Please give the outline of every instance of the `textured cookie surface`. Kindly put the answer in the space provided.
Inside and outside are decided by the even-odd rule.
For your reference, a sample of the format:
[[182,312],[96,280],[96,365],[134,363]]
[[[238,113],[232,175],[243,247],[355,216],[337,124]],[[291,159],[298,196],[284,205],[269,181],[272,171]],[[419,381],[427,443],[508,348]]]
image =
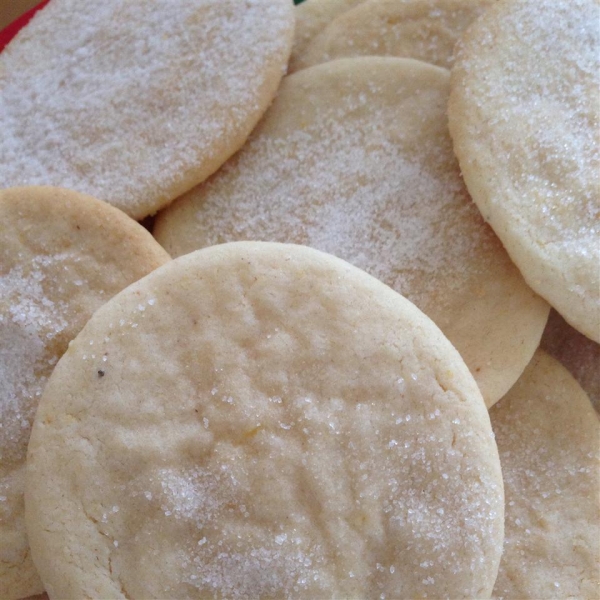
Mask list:
[[331,23],[334,19],[365,0],[306,0],[295,8],[296,24],[294,39],[288,70],[291,73],[304,67],[303,62],[306,51],[313,39]]
[[241,146],[273,97],[288,60],[293,33],[293,6],[290,0],[202,0],[184,3],[174,0],[108,0],[100,3],[89,0],[52,0],[0,54],[0,188],[18,185],[53,185],[78,190],[113,204],[137,219],[151,214],[211,174]]
[[556,311],[552,310],[540,344],[542,349],[559,361],[563,366],[567,368],[588,395],[595,409],[600,413],[600,345],[573,329]]
[[563,599],[570,598],[593,600],[600,597],[600,422],[584,392],[570,374],[555,360],[540,350],[517,383],[506,396],[489,411],[500,454],[506,494],[506,538],[499,574],[494,589],[494,598],[506,600],[521,600],[525,598]]
[[327,598],[490,597],[502,543],[503,495],[498,459],[485,405],[473,379],[458,354],[429,319],[393,290],[347,263],[311,249],[281,244],[239,243],[208,248],[174,260],[118,295],[95,314],[58,364],[46,388],[35,421],[28,456],[27,521],[33,555],[51,597],[138,598]]
[[478,17],[493,0],[407,0],[400,2],[396,0],[369,0],[340,15],[311,41],[300,60],[303,68],[338,58],[373,55],[413,58],[448,68],[452,67],[454,46],[467,26]]
[[531,0],[512,2],[502,0],[493,5],[466,33],[460,44],[452,74],[452,90],[449,107],[450,130],[465,182],[473,198],[532,288],[545,298],[575,328],[596,341],[600,341],[600,237],[599,118],[598,90],[600,85],[600,4],[595,0],[574,0],[567,2]]
[[[43,387],[58,359],[95,310],[120,290],[169,260],[168,256],[143,227],[110,205],[77,193],[53,188],[16,188],[0,191],[0,423],[0,593],[0,597],[6,600],[21,598],[43,590],[31,559],[25,533],[23,495],[26,452],[31,426]],[[90,346],[88,354],[96,356],[95,349]]]
[[499,399],[519,377],[538,345],[548,313],[548,305],[530,290],[467,194],[453,154],[445,117],[448,89],[448,71],[420,62],[393,58],[357,58],[336,61],[299,72],[284,81],[277,99],[245,148],[206,183],[189,192],[158,216],[154,234],[173,256],[216,243],[251,239],[306,244],[340,257],[364,269],[407,297],[437,323],[461,354],[478,382],[488,406]]

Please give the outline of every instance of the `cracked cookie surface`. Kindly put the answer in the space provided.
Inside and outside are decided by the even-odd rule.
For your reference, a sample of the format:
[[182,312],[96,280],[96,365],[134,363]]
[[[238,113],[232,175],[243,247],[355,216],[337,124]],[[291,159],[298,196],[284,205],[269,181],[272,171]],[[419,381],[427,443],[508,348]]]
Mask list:
[[34,557],[52,597],[286,598],[411,597],[489,598],[496,574],[503,538],[503,492],[497,454],[485,405],[474,381],[457,352],[429,319],[389,287],[339,259],[301,246],[249,242],[215,246],[178,258],[122,292],[95,314],[56,367],[40,404],[29,450],[27,517]]
[[304,244],[335,255],[370,273],[409,299],[433,320],[460,352],[475,378],[489,407],[502,397],[519,377],[538,347],[550,306],[529,288],[490,227],[485,223],[462,181],[447,128],[446,108],[449,89],[448,71],[419,61],[387,57],[364,57],[334,61],[301,71],[283,80],[278,97],[244,148],[208,181],[190,191],[157,216],[153,234],[173,257],[216,243],[246,240],[257,240]]
[[70,191],[46,187],[0,190],[0,577],[0,597],[6,600],[21,598],[44,590],[31,559],[25,531],[23,497],[26,452],[32,423],[43,388],[54,366],[70,342],[97,308],[126,286],[168,261],[169,257],[144,228],[115,208],[98,200]]

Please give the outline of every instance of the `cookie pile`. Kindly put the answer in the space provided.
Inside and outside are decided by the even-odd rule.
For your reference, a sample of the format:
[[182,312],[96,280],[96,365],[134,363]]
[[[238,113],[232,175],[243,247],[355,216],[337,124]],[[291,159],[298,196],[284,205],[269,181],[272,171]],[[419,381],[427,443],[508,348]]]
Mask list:
[[0,439],[0,598],[16,600],[46,591],[50,598],[265,598],[481,599],[597,598],[600,594],[600,422],[597,415],[600,332],[598,126],[600,6],[595,0],[307,0],[295,8],[290,0],[197,0],[193,2],[51,0],[0,55]]

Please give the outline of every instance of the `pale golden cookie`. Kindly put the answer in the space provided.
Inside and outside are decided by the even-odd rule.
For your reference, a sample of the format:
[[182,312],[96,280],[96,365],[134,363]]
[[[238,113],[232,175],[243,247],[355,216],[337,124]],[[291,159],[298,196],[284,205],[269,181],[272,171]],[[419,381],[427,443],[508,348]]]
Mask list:
[[598,91],[600,87],[600,3],[596,0],[522,0],[518,2],[500,0],[468,29],[458,47],[457,58],[452,71],[452,90],[449,106],[450,131],[466,184],[473,198],[532,288],[542,296],[574,327],[596,342],[600,342],[600,195],[599,112]]
[[515,386],[489,413],[499,449],[506,494],[506,526],[505,544],[498,577],[494,589],[494,598],[506,600],[574,598],[588,600],[596,600],[600,595],[600,422],[584,392],[570,374],[554,359],[539,350]]
[[556,311],[552,310],[541,341],[541,348],[558,360],[561,364],[567,368],[588,395],[595,409],[600,413],[600,345],[591,340],[571,327]]
[[495,0],[369,0],[344,13],[336,19],[311,41],[302,58],[301,64],[303,68],[338,58],[374,55],[413,58],[448,68],[452,66],[454,48],[463,31]]
[[[442,598],[489,598],[497,570],[502,545],[503,497],[500,467],[487,411],[474,381],[457,352],[428,318],[387,286],[339,259],[305,247],[263,243],[235,243],[208,248],[174,260],[118,295],[95,314],[58,364],[43,394],[28,453],[27,520],[33,555],[51,598]],[[89,347],[96,348],[96,358],[90,360]]]
[[[23,498],[25,459],[31,426],[42,390],[57,361],[94,311],[120,290],[169,260],[168,256],[144,228],[118,210],[93,198],[60,188],[13,188],[0,191],[0,581],[0,599],[11,600],[42,592],[43,588],[31,559],[25,531]],[[91,345],[88,354],[102,362],[102,355]]]
[[214,243],[251,239],[306,244],[348,260],[405,295],[434,320],[460,352],[477,380],[488,407],[504,395],[518,378],[538,347],[549,310],[548,305],[529,289],[490,228],[484,222],[463,185],[448,134],[445,114],[448,94],[448,71],[427,64],[405,59],[375,57],[340,60],[305,70],[285,79],[277,99],[245,147],[210,180],[185,195],[157,217],[154,235],[174,257]]
[[304,67],[303,62],[306,51],[313,39],[337,17],[365,0],[306,0],[295,7],[296,25],[294,39],[288,69],[289,74]]
[[87,193],[113,204],[138,220],[153,213],[210,175],[241,146],[273,98],[287,64],[293,36],[294,20],[292,0],[199,0],[192,2],[171,0],[53,0],[21,31],[0,56],[0,188],[17,185],[57,185]]

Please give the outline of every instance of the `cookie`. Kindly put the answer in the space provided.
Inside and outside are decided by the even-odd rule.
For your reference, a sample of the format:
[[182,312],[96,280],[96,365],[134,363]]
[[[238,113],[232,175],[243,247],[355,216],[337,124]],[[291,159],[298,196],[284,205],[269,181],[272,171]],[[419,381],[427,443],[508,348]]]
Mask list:
[[339,58],[373,55],[413,58],[448,68],[452,67],[454,46],[465,30],[494,0],[408,0],[401,2],[397,0],[371,0],[362,3],[339,16],[311,41],[304,53],[302,60],[303,68]]
[[[110,205],[72,191],[34,187],[0,190],[0,423],[0,598],[11,600],[42,592],[43,588],[30,557],[25,529],[23,497],[26,452],[31,426],[44,385],[58,359],[95,310],[120,290],[169,260],[168,256],[144,228]],[[102,360],[101,355],[90,345],[88,354]]]
[[543,351],[539,351],[511,391],[489,411],[500,454],[506,497],[505,547],[493,596],[499,600],[520,600],[524,598],[564,599],[569,598],[592,600],[600,597],[600,456],[599,452],[600,422],[584,392],[566,369]]
[[241,146],[275,95],[290,53],[294,25],[293,4],[288,0],[204,0],[197,2],[146,0],[108,0],[100,3],[90,0],[53,0],[21,31],[0,56],[1,87],[0,102],[0,188],[18,185],[57,185],[89,194],[113,204],[137,220],[153,213],[210,175]]
[[595,0],[575,0],[567,2],[552,0],[525,0],[518,2],[500,0],[468,29],[460,43],[452,75],[452,90],[449,106],[450,129],[455,149],[469,192],[531,287],[549,302],[573,327],[595,341],[600,342],[600,237],[599,120],[598,90],[600,85],[599,53],[600,49],[600,4]]
[[549,319],[541,341],[541,348],[559,361],[562,365],[566,367],[587,394],[596,410],[600,413],[600,346],[572,328],[556,311],[551,311]]
[[173,257],[206,246],[229,241],[260,240],[304,244],[334,254],[369,272],[404,295],[432,318],[457,348],[474,375],[489,406],[502,397],[516,381],[538,347],[550,307],[530,290],[467,194],[453,153],[445,116],[448,93],[448,71],[424,63],[399,58],[365,57],[335,61],[307,69],[285,79],[275,102],[243,150],[206,183],[189,192],[158,216],[153,234]]
[[339,259],[305,247],[253,242],[215,246],[176,259],[125,290],[96,312],[56,367],[45,390],[35,421],[28,454],[27,522],[33,555],[51,597],[150,598],[327,598],[490,597],[502,546],[503,498],[500,468],[486,407],[474,381],[459,355],[434,324],[409,302],[377,280]]
[[359,4],[365,0],[306,0],[295,7],[296,25],[294,39],[288,69],[289,74],[304,67],[303,60],[306,51],[313,39],[337,17],[353,7]]

